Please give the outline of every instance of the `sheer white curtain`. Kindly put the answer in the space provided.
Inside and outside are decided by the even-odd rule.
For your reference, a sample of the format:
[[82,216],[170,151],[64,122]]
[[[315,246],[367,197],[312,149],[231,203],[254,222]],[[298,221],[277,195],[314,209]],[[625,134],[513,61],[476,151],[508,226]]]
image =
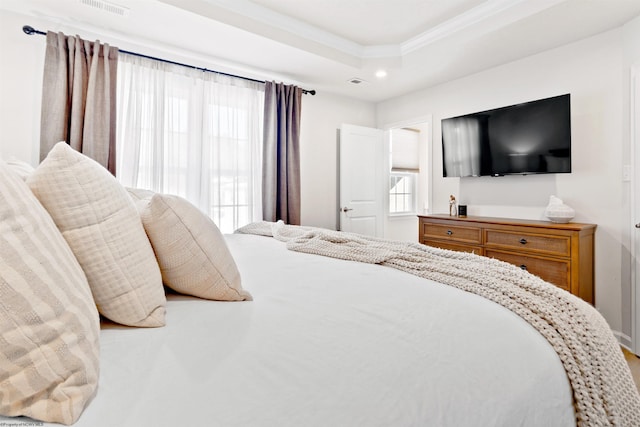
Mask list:
[[118,81],[118,104],[117,157],[118,178],[123,185],[183,196],[210,216],[223,232],[228,233],[249,222],[262,219],[261,181],[262,177],[262,131],[264,96],[264,88],[262,84],[125,54],[119,56]]

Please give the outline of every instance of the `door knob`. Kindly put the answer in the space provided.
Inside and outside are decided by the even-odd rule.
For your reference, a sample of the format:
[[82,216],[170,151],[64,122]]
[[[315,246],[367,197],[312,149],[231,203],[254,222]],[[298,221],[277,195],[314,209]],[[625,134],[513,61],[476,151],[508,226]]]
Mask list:
[[636,223],[638,224],[635,224],[635,228],[640,228],[640,223]]
[[353,209],[345,207],[344,206],[341,210],[341,211],[346,213],[347,212],[353,210]]

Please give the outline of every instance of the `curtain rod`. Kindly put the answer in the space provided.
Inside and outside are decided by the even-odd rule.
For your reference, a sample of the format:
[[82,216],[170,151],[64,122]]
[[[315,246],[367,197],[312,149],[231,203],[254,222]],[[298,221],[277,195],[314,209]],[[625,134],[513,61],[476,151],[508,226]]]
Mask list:
[[[209,72],[242,79],[259,83],[265,84],[265,81],[237,75],[222,72],[205,68],[190,65],[173,61],[125,50],[119,49],[119,51],[123,53],[154,60],[170,64],[181,66],[198,70],[205,72]],[[37,30],[27,24],[21,28],[25,34],[30,35],[36,34],[45,35],[48,33]],[[303,94],[315,95],[317,91],[313,90],[302,89]]]

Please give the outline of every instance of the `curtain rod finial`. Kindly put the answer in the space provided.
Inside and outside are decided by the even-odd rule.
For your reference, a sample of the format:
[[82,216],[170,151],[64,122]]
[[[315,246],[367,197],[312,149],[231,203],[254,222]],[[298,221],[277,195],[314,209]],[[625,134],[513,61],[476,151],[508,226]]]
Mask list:
[[31,35],[35,33],[35,29],[32,27],[28,25],[26,25],[22,27],[22,29],[25,34]]

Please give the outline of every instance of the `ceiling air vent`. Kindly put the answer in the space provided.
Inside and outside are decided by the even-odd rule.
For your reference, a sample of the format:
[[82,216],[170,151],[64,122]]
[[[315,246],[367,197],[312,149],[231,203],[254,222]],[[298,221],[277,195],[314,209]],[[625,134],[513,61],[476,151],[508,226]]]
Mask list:
[[347,81],[353,84],[360,84],[365,82],[366,81],[360,78],[355,77],[350,79]]
[[129,9],[115,4],[100,0],[80,0],[80,3],[88,6],[108,12],[121,16],[126,17],[129,13]]

